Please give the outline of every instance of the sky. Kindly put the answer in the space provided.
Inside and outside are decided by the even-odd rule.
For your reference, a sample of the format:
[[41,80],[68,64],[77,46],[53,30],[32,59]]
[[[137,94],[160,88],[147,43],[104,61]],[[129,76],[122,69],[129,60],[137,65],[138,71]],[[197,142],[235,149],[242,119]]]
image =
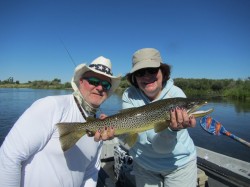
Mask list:
[[158,49],[161,53],[163,61],[171,66],[171,78],[178,78],[236,79],[247,79],[250,75],[250,0],[123,0],[21,0],[0,0],[0,81],[7,80],[10,76],[21,83],[38,80],[45,80],[50,81],[56,78],[60,79],[62,83],[70,82],[74,72],[75,65],[83,63],[90,64],[96,57],[103,56],[112,60],[112,70],[114,75],[120,74],[124,76],[129,72],[132,66],[132,54],[139,49],[149,47]]

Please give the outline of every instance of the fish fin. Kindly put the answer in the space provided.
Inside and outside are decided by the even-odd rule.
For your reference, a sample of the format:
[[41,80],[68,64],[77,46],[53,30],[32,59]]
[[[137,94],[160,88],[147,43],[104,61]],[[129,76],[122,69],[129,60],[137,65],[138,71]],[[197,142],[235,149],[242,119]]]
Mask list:
[[131,147],[134,145],[137,139],[138,135],[138,133],[128,133],[130,134],[126,134],[124,138],[124,144],[127,144]]
[[73,127],[75,125],[70,125],[62,123],[58,123],[57,125],[59,133],[59,138],[61,145],[63,151],[65,151],[72,147],[82,136],[86,134],[85,130],[80,130],[80,131]]
[[157,133],[162,131],[169,127],[170,121],[168,120],[164,121],[157,122],[154,126],[154,131]]
[[90,130],[86,129],[86,133],[89,137],[93,137],[95,134],[96,133]]

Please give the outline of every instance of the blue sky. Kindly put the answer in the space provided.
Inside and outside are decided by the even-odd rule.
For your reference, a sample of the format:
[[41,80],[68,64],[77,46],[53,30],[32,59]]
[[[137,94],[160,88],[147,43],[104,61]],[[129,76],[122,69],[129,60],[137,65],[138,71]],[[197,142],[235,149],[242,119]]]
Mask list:
[[128,0],[124,1],[114,0],[38,0],[0,0],[0,80],[5,80],[10,77],[14,77],[14,81],[18,80],[22,83],[37,80],[52,80],[57,77],[63,82],[70,81],[75,67],[63,45],[65,45],[73,59],[75,64],[89,63],[97,57],[102,55],[111,59],[113,66],[113,73],[125,75],[131,68],[131,57],[136,50],[146,47],[154,47],[160,51],[164,62],[172,66],[171,78],[194,78],[225,79],[229,78],[238,79],[245,79],[250,76],[250,0]]

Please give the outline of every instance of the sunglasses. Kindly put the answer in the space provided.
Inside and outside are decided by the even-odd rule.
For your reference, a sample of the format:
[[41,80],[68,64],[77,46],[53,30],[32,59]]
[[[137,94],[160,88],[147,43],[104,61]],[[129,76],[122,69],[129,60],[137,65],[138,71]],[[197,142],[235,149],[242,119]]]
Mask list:
[[112,85],[111,84],[111,83],[105,80],[101,80],[95,77],[84,77],[81,79],[87,80],[90,85],[92,85],[96,86],[100,85],[104,88],[103,89],[107,91],[110,90]]
[[154,74],[158,73],[158,72],[160,68],[158,67],[156,68],[147,68],[141,69],[135,72],[134,75],[137,77],[141,77],[145,76],[146,72],[149,74],[153,75]]

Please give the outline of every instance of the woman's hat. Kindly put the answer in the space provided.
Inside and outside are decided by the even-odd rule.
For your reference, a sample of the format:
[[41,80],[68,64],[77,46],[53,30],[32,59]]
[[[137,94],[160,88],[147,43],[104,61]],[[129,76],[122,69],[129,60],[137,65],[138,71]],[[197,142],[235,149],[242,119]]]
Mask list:
[[[89,66],[85,64],[81,64],[76,67],[75,70],[74,75],[72,79],[71,84],[74,90],[79,88],[79,81],[82,77],[87,71],[91,71],[96,73],[101,74],[105,76],[110,78],[111,80],[112,87],[111,88],[108,92],[108,96],[109,95],[116,90],[120,83],[121,79],[121,75],[115,76],[113,76],[112,69],[112,65],[110,60],[102,56],[101,56],[92,61],[92,62]],[[76,84],[77,88],[75,86]]]
[[147,68],[153,68],[160,67],[160,64],[163,63],[161,56],[159,51],[153,48],[144,48],[137,51],[133,54],[132,61],[132,68],[130,72],[130,73],[134,73],[136,71],[140,69]]

